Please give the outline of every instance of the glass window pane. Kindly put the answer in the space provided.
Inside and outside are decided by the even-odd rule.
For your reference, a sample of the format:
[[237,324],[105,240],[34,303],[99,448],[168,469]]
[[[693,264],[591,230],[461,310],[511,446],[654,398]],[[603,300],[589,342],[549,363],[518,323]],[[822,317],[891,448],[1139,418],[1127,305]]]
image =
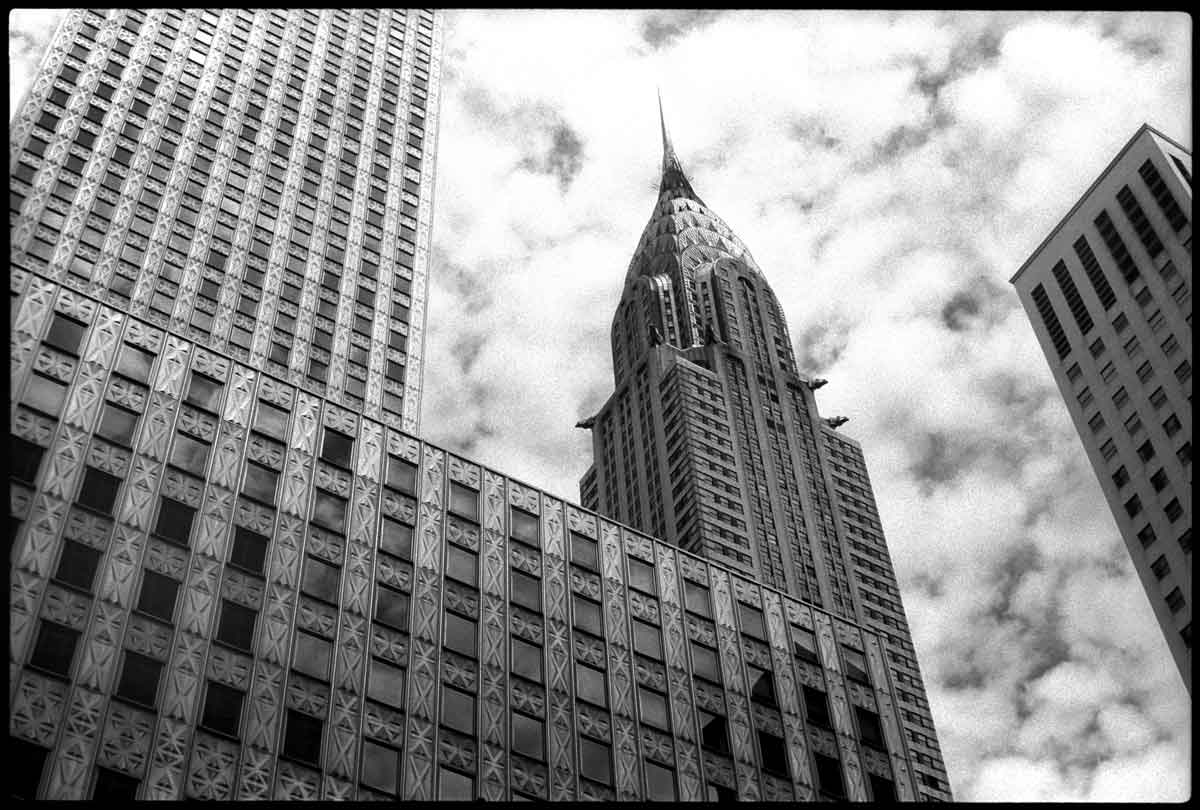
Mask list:
[[102,556],[100,551],[68,539],[64,541],[58,565],[54,577],[57,581],[69,584],[90,592],[94,579],[96,570]]
[[607,698],[605,672],[584,664],[576,662],[575,671],[578,698],[602,706],[607,706]]
[[262,573],[269,541],[268,537],[240,526],[235,526],[230,562],[241,568],[254,573]]
[[406,560],[411,560],[411,554],[413,531],[411,526],[384,517],[380,539],[380,549]]
[[739,615],[742,633],[760,639],[766,639],[765,627],[762,610],[738,601]]
[[653,594],[657,592],[656,588],[654,570],[650,565],[635,559],[628,559],[629,586],[644,592]]
[[450,728],[471,736],[475,735],[475,698],[465,692],[451,687],[445,686],[442,691],[442,706],[441,723]]
[[328,680],[332,646],[331,641],[303,632],[297,632],[292,664],[295,670],[321,680]]
[[327,602],[336,604],[338,600],[340,577],[340,569],[323,562],[312,557],[308,557],[305,561],[305,568],[302,587],[304,593]]
[[634,637],[634,647],[636,652],[658,660],[662,659],[661,633],[657,627],[635,619],[633,623]]
[[514,673],[540,683],[542,682],[542,648],[519,639],[511,638],[511,666]]
[[439,778],[438,799],[445,801],[467,801],[475,799],[474,781],[472,777],[443,766],[439,766]]
[[346,500],[320,490],[316,490],[313,499],[313,512],[312,521],[335,532],[344,532],[346,511]]
[[718,659],[716,650],[693,641],[691,645],[693,671],[693,675],[718,683],[722,681]]
[[585,737],[580,737],[580,750],[581,768],[583,776],[606,785],[611,784],[612,777],[611,764],[611,755],[609,746]]
[[571,556],[572,562],[594,570],[598,569],[598,546],[596,541],[579,534],[571,532]]
[[478,521],[478,492],[455,482],[450,482],[449,509],[456,514],[475,521]]
[[387,470],[387,484],[403,492],[415,495],[416,489],[416,477],[417,467],[411,463],[393,456],[389,456]]
[[512,602],[536,612],[541,612],[541,587],[540,580],[517,570],[511,570],[511,596]]
[[249,652],[252,648],[252,643],[257,614],[253,609],[227,600],[223,600],[217,634],[217,639],[237,649]]
[[478,572],[477,555],[470,551],[454,545],[447,545],[446,558],[446,572],[448,576],[472,586],[477,586]]
[[185,400],[185,401],[196,406],[215,413],[217,411],[222,390],[222,384],[218,381],[193,371]]
[[445,646],[449,649],[460,654],[473,658],[476,654],[476,623],[472,620],[447,612],[445,616]]
[[149,381],[154,356],[150,353],[128,344],[123,344],[117,361],[116,371],[130,378],[144,383]]
[[384,746],[368,739],[363,740],[361,778],[362,783],[372,788],[393,794],[397,792],[399,752],[395,749]]
[[288,415],[286,411],[268,403],[260,401],[258,407],[254,423],[254,429],[273,437],[282,440],[286,439],[286,434]]
[[512,726],[512,750],[518,753],[539,760],[544,758],[544,727],[542,721],[515,711],[511,714]]
[[604,636],[601,605],[577,594],[573,594],[573,604],[574,626],[599,636]]
[[642,722],[649,725],[668,731],[670,727],[667,703],[664,695],[655,691],[639,686],[638,691],[639,715]]
[[408,632],[409,597],[407,595],[389,588],[379,587],[376,597],[375,620],[404,632]]
[[510,510],[511,516],[511,536],[536,547],[539,543],[538,536],[538,517],[514,507]]
[[677,801],[674,771],[663,767],[647,760],[645,767],[647,786],[647,798],[652,801]]
[[404,670],[376,658],[371,659],[367,694],[369,698],[394,707],[403,708],[404,680]]
[[39,374],[31,374],[22,402],[50,416],[58,417],[61,413],[66,398],[66,386]]
[[711,618],[711,607],[708,589],[698,584],[684,579],[684,597],[686,609],[703,616]]

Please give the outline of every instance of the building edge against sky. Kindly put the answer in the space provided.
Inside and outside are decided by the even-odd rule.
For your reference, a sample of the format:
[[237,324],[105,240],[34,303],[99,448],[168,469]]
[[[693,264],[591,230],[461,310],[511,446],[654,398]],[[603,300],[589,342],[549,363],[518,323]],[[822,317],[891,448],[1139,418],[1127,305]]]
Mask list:
[[420,353],[443,18],[439,11],[74,10],[66,16],[10,129],[11,461],[10,793],[47,798],[549,798],[915,799],[922,793],[905,734],[910,722],[879,633],[415,439]]
[[1192,372],[1192,223],[1191,152],[1148,125],[1143,125],[1011,280],[1032,325],[1189,694],[1191,686]]

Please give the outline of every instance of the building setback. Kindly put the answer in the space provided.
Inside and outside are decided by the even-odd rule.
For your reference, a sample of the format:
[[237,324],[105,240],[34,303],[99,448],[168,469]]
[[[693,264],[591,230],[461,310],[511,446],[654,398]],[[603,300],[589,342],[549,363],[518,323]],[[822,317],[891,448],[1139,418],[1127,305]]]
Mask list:
[[1191,683],[1192,352],[1191,153],[1158,131],[1144,124],[1012,279],[1034,329],[1188,691]]
[[[697,195],[680,164],[663,124],[663,172],[658,200],[632,258],[611,330],[615,392],[595,416],[579,424],[593,431],[594,463],[580,482],[582,504],[821,609],[880,637],[889,678],[896,686],[904,740],[887,751],[915,775],[912,799],[949,800],[951,795],[910,634],[859,444],[835,431],[843,420],[820,417],[813,392],[825,382],[799,376],[782,308],[745,245]],[[881,769],[866,771],[881,778],[894,778],[878,760]],[[850,789],[851,799],[882,798]],[[837,796],[817,780],[821,796]],[[846,756],[840,764],[848,772],[856,766]]]

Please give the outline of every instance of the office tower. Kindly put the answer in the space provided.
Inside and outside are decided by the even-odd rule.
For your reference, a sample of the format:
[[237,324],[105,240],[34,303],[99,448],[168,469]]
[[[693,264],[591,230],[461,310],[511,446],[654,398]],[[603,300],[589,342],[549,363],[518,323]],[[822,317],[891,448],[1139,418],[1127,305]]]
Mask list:
[[1191,153],[1148,125],[1143,125],[1011,280],[1028,315],[1188,691],[1191,683],[1191,576],[1192,478]]
[[[356,783],[297,764],[325,739],[329,774],[348,773],[346,742],[359,721],[367,639],[364,543],[373,544],[378,472],[362,477],[364,431],[376,443],[418,427],[424,306],[437,125],[442,17],[430,11],[113,10],[68,12],[10,129],[11,471],[10,733],[15,739],[14,792],[51,798],[132,795],[147,798],[348,795]],[[338,564],[347,553],[346,611],[338,611]],[[325,666],[326,682],[286,675],[293,657],[309,676]],[[337,688],[327,681],[334,637],[338,638]]]
[[[664,126],[662,175],[658,200],[632,257],[611,330],[615,392],[595,416],[579,424],[593,431],[594,463],[581,480],[582,504],[764,585],[880,637],[890,680],[896,685],[904,740],[888,741],[888,751],[916,776],[914,799],[949,800],[949,786],[860,446],[835,430],[845,420],[821,418],[812,392],[825,382],[799,375],[784,314],[766,278],[743,243],[700,198],[683,171]],[[801,736],[792,755],[793,768],[806,759]],[[848,668],[860,653],[843,645],[843,663]],[[821,650],[826,667],[835,666],[836,647]],[[841,763],[844,768],[858,767],[848,752]],[[883,765],[867,772],[887,779]],[[739,755],[754,758],[749,744]]]

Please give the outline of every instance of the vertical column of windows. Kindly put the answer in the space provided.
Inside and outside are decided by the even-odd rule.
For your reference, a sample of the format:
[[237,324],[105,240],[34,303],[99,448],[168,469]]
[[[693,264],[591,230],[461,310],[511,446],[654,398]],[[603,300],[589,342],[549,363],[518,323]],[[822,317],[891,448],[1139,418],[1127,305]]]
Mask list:
[[1166,183],[1151,160],[1147,159],[1139,168],[1139,173],[1171,227],[1177,233],[1183,230],[1188,224],[1188,220]]
[[1126,282],[1131,284],[1140,277],[1140,273],[1125,244],[1106,210],[1096,217],[1094,222],[1109,252]]
[[1093,321],[1064,262],[1060,260],[1053,268],[1052,273],[1082,334],[1087,335],[1093,327]]
[[1118,202],[1152,260],[1164,251],[1164,246],[1149,221],[1129,186],[1125,185],[1118,191],[1117,198]]
[[1042,284],[1037,284],[1031,292],[1031,296],[1046,329],[1051,339],[1052,344],[1060,359],[1064,359],[1071,352],[1071,347],[1055,311],[1048,297]]

